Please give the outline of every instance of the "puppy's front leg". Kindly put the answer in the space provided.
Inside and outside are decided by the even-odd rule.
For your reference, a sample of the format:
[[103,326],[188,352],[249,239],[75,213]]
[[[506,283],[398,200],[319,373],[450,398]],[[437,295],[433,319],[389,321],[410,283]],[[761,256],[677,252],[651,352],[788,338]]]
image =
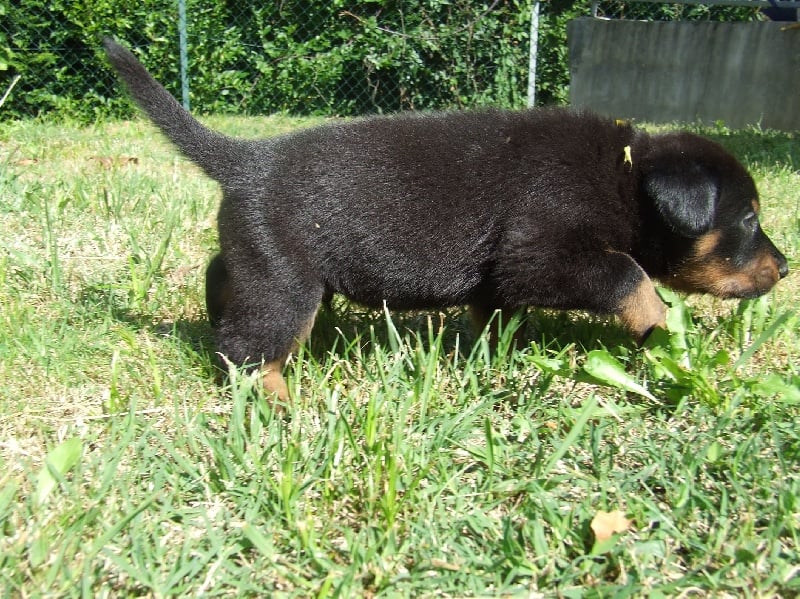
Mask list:
[[296,336],[292,344],[291,351],[283,358],[265,364],[261,367],[262,381],[263,387],[265,392],[270,395],[280,403],[288,404],[290,400],[289,390],[282,374],[283,369],[290,354],[296,352],[299,346],[307,340],[311,333],[316,316],[316,308],[312,316],[308,318],[300,332]]
[[652,281],[640,266],[628,254],[609,250],[606,254],[607,259],[617,267],[610,271],[619,273],[619,280],[606,282],[610,290],[616,287],[615,292],[609,294],[610,298],[615,298],[615,305],[610,306],[610,311],[618,316],[625,327],[641,345],[655,327],[666,328],[666,306],[657,294]]
[[645,274],[643,279],[631,292],[624,296],[618,308],[617,313],[624,326],[641,345],[655,327],[666,328],[666,307],[657,294],[651,280]]
[[239,273],[245,271],[246,276],[239,276],[250,284],[234,285],[235,277],[227,277],[229,293],[218,321],[216,335],[218,352],[235,365],[248,365],[261,358],[260,372],[263,389],[266,396],[278,405],[290,403],[290,394],[282,373],[287,359],[308,337],[312,329],[318,307],[323,295],[323,286],[295,280],[293,285],[285,285],[277,278],[262,275],[266,268],[252,273],[246,270],[247,264],[239,264]]
[[529,305],[565,309],[581,309],[601,313],[617,315],[633,337],[641,343],[655,327],[665,327],[666,307],[657,294],[651,280],[639,264],[628,254],[612,250],[595,250],[576,252],[568,248],[552,249],[544,254],[537,248],[525,249],[514,256],[509,268],[497,277],[505,283],[499,291],[507,302],[513,305]]

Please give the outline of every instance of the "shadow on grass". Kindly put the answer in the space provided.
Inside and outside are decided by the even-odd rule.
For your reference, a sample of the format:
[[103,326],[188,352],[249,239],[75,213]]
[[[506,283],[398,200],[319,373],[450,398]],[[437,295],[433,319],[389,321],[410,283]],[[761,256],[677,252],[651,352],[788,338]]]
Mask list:
[[719,143],[740,159],[749,169],[758,164],[765,164],[770,165],[779,164],[787,167],[792,170],[800,170],[800,145],[796,134],[776,131],[762,131],[756,128],[749,128],[737,130],[729,130],[724,127],[698,126],[692,129],[696,133]]
[[218,362],[215,358],[214,332],[206,318],[189,319],[181,318],[172,320],[162,318],[145,307],[140,306],[141,302],[131,301],[126,288],[105,284],[97,284],[84,287],[78,295],[78,300],[87,319],[105,318],[122,325],[130,331],[147,331],[158,337],[168,339],[178,345],[181,355],[187,356],[189,362],[201,368],[202,372],[210,377],[217,377],[219,372]]
[[[579,312],[569,312],[531,308],[526,311],[522,320],[522,346],[527,347],[531,342],[558,349],[574,344],[584,351],[616,345],[635,345],[629,335],[612,319]],[[336,297],[331,308],[320,309],[306,348],[314,358],[319,359],[341,345],[344,339],[349,341],[359,338],[363,340],[362,352],[368,354],[373,340],[386,348],[390,343],[390,335],[384,312],[353,304],[344,298]],[[389,311],[395,328],[403,338],[419,338],[424,349],[428,349],[430,329],[436,336],[441,332],[442,349],[447,355],[459,350],[463,358],[468,356],[478,338],[471,325],[470,319],[464,308],[451,308],[446,310],[432,311]]]
[[[105,313],[111,320],[122,324],[134,331],[144,330],[177,343],[182,354],[211,378],[223,380],[225,368],[216,353],[214,330],[205,317],[194,319],[164,319],[130,301],[124,290],[103,285],[85,287],[79,297],[85,311],[94,315]],[[363,307],[337,295],[329,306],[320,309],[310,336],[303,349],[316,361],[324,361],[329,357],[344,358],[348,353],[345,347],[354,342],[358,343],[361,355],[370,356],[375,343],[385,348],[391,346],[390,332],[384,311]],[[603,347],[634,344],[629,336],[613,319],[595,316],[586,313],[536,309],[526,311],[522,323],[522,347],[528,347],[531,342],[557,351],[573,344],[583,352]],[[444,311],[390,311],[392,322],[401,338],[419,342],[427,352],[431,338],[430,331],[437,337],[446,356],[458,352],[463,360],[469,356],[478,338],[472,329],[469,317],[464,308],[452,308]]]

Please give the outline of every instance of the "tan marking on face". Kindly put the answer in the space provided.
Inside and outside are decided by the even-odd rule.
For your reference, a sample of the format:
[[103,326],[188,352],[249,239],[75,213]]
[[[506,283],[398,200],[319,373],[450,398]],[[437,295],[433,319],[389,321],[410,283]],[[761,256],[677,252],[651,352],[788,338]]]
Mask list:
[[719,239],[719,235],[713,232],[698,239],[692,256],[684,262],[681,266],[665,283],[674,289],[691,293],[708,293],[721,298],[730,298],[749,297],[765,293],[775,285],[780,278],[778,262],[769,250],[763,250],[741,268],[737,268],[730,258],[713,255],[717,243],[712,237]]
[[778,261],[772,253],[768,251],[762,251],[751,261],[744,266],[743,273],[749,278],[752,283],[754,290],[764,293],[773,287],[781,278]]
[[760,213],[760,204],[757,198],[753,198],[751,201],[751,205],[755,213],[758,214]]
[[666,307],[657,294],[651,280],[645,277],[632,293],[625,297],[620,304],[618,315],[624,326],[639,342],[643,341],[653,328],[657,327],[666,328]]
[[702,235],[695,241],[694,250],[694,257],[697,259],[702,259],[707,256],[712,254],[715,249],[718,245],[721,238],[721,232],[717,231],[712,231]]

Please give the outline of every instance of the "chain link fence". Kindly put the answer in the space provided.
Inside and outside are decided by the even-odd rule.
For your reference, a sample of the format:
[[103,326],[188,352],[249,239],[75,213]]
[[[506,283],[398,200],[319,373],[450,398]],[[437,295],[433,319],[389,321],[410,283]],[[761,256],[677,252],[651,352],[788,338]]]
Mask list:
[[[199,112],[326,114],[346,115],[411,109],[488,104],[504,106],[525,105],[531,0],[498,0],[476,3],[469,0],[409,0],[398,2],[378,2],[367,0],[285,0],[261,3],[219,2],[212,0],[185,0],[189,95],[193,109]],[[1,110],[12,117],[54,113],[88,118],[131,113],[101,55],[99,39],[109,33],[134,49],[148,69],[180,98],[179,12],[176,0],[142,0],[134,4],[125,0],[13,0],[0,11],[0,69],[8,86],[13,76],[21,77]]]
[[591,2],[590,14],[596,18],[654,21],[747,21],[768,19],[772,4],[768,1],[750,0],[685,0],[681,2],[663,2],[652,0],[629,1],[613,0]]
[[410,0],[382,2],[371,0],[285,0],[254,4],[205,0],[185,0],[184,14],[174,0],[8,0],[0,5],[0,119],[44,115],[88,119],[131,115],[131,106],[121,93],[100,52],[100,36],[110,33],[134,49],[148,68],[178,97],[182,96],[179,38],[186,39],[186,75],[183,86],[194,111],[251,114],[273,113],[347,115],[414,109],[478,106],[522,107],[527,103],[532,31],[537,39],[535,85],[537,104],[564,103],[568,100],[568,62],[565,24],[573,18],[591,15],[616,18],[749,20],[763,18],[764,2],[738,2],[744,6],[697,5],[633,2],[500,0],[477,2],[470,0]]

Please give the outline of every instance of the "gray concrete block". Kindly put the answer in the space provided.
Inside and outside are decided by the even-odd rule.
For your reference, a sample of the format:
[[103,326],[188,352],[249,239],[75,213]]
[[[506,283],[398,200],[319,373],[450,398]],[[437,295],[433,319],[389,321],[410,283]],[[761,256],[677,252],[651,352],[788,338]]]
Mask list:
[[762,127],[788,131],[800,130],[800,29],[790,23],[757,22],[737,23],[707,22],[646,22],[581,18],[571,22],[568,27],[571,84],[570,89],[571,104],[618,118],[655,122],[722,122],[733,129],[759,123]]

